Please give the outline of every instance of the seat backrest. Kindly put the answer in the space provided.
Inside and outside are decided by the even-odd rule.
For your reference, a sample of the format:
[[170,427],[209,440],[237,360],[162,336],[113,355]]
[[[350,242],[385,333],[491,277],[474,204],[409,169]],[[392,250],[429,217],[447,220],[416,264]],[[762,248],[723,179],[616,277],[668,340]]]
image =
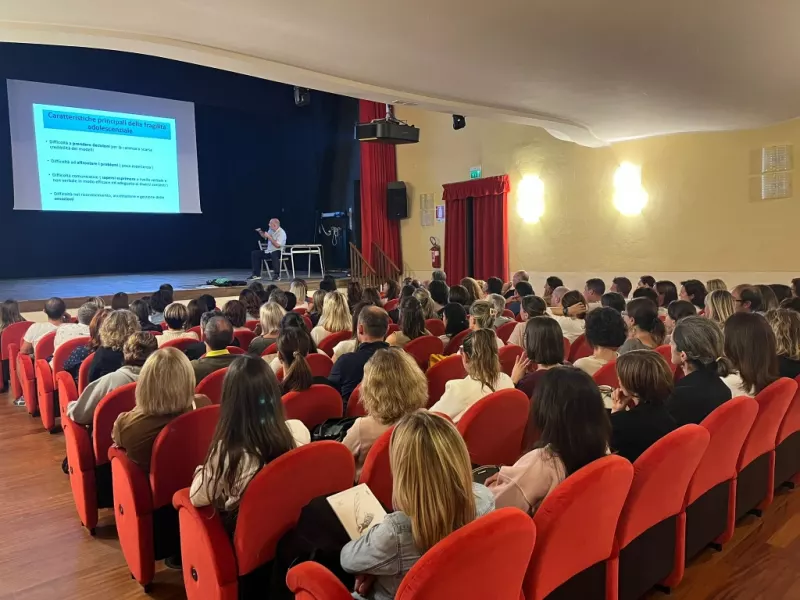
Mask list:
[[199,340],[203,341],[203,333],[202,328],[198,325],[187,329],[188,332],[192,332],[196,334],[197,335]]
[[342,418],[343,412],[343,401],[338,391],[330,386],[317,384],[304,391],[292,392],[283,395],[282,400],[286,418],[300,420],[310,430],[328,419]]
[[247,320],[245,324],[245,328],[246,327],[252,331],[254,331],[259,324],[260,324],[259,320],[255,319],[257,320]]
[[73,379],[70,374],[62,370],[55,377],[55,384],[58,394],[58,399],[62,418],[66,418],[66,408],[70,402],[77,400],[78,397],[77,388]]
[[742,447],[758,413],[758,404],[753,398],[742,396],[723,403],[704,419],[701,424],[710,434],[709,444],[690,482],[684,504],[688,506],[709,490],[721,483],[732,479],[736,474],[736,466]]
[[160,347],[162,348],[171,347],[176,348],[183,352],[188,348],[198,343],[197,339],[187,338],[173,338],[175,339],[168,340],[162,343]]
[[619,387],[619,383],[616,368],[616,360],[613,360],[599,368],[592,377],[598,386],[602,385],[606,385],[616,389]]
[[234,331],[234,338],[238,340],[240,348],[247,349],[254,338],[256,337],[254,332],[248,329],[246,330],[242,330]]
[[599,562],[606,560],[611,556],[617,523],[633,478],[634,467],[624,458],[614,455],[609,455],[593,462],[569,476],[544,499],[533,517],[537,533],[537,541],[526,576],[523,590],[526,600],[541,600],[576,574]]
[[307,309],[303,307],[295,307],[292,311],[300,315],[304,315],[307,313]]
[[368,453],[361,471],[358,483],[365,483],[388,512],[392,510],[393,504],[393,479],[390,465],[389,450],[393,426],[378,438],[370,449]]
[[427,370],[426,375],[428,382],[428,407],[431,406],[440,399],[444,392],[447,381],[466,378],[466,372],[460,355],[454,355],[445,358],[432,366]]
[[329,356],[318,353],[311,353],[306,356],[306,359],[314,377],[328,377],[333,367],[333,362]]
[[0,334],[0,355],[3,360],[8,360],[9,358],[8,348],[10,344],[14,344],[21,345],[21,341],[28,329],[33,323],[29,321],[21,321],[23,322],[14,323],[6,327]]
[[775,448],[778,430],[797,391],[798,384],[794,379],[780,378],[756,395],[755,399],[759,406],[756,418],[742,448],[737,465],[737,470],[740,471],[758,457]]
[[388,326],[387,332],[387,336],[397,332],[401,330],[400,326],[398,324],[394,323],[390,323]]
[[348,330],[348,331],[335,332],[324,338],[318,345],[318,349],[326,353],[329,357],[333,357],[333,349],[338,343],[349,339],[352,337],[352,332]]
[[92,352],[82,361],[79,368],[78,385],[78,393],[81,394],[88,384],[89,372],[90,368],[95,356],[94,352]]
[[246,353],[246,349],[240,348],[242,347],[232,346],[228,346],[227,349],[230,354],[239,355],[245,354]]
[[412,340],[405,345],[404,350],[413,357],[423,372],[427,371],[430,357],[433,354],[443,354],[443,343],[439,338],[431,335],[425,335]]
[[516,315],[511,310],[506,308],[507,309],[503,309],[502,313],[501,313],[503,317],[510,319],[515,319]]
[[563,341],[563,352],[565,357],[569,357],[570,355],[571,348],[571,344],[569,340],[565,337],[564,337],[562,341]]
[[111,433],[115,422],[120,413],[131,411],[135,406],[136,381],[120,387],[107,394],[100,402],[94,412],[93,419],[93,431],[92,440],[96,462],[98,466],[109,462],[108,450],[113,443]]
[[50,358],[54,353],[54,344],[56,331],[51,331],[40,338],[37,342],[34,351],[34,359],[37,360]]
[[510,337],[518,324],[514,321],[511,321],[504,324],[497,328],[496,333],[498,337],[502,340],[504,344],[507,344]]
[[792,434],[800,430],[800,375],[794,379],[799,385],[798,390],[795,394],[791,402],[779,429],[776,441],[776,446],[781,443]]
[[153,508],[157,509],[163,506],[172,504],[172,497],[178,490],[190,486],[196,467],[204,463],[219,418],[220,406],[212,405],[188,412],[176,418],[163,428],[154,442],[151,457],[150,484],[153,495]]
[[194,391],[198,394],[204,394],[210,399],[213,404],[220,404],[221,402],[224,378],[229,368],[225,367],[209,374],[198,383]]
[[454,354],[458,351],[467,335],[471,332],[467,329],[452,337],[451,339],[445,347],[443,354],[449,356]]
[[84,337],[79,337],[67,340],[56,349],[51,362],[51,366],[54,378],[62,371],[64,363],[75,349],[85,345],[90,342],[90,337],[86,336]]
[[573,363],[580,358],[591,356],[593,352],[593,349],[586,339],[585,334],[580,334],[571,345],[567,354],[569,362]]
[[354,390],[349,397],[345,416],[349,418],[354,417],[365,416],[366,412],[360,400],[361,390],[361,384],[359,384]]
[[672,359],[672,352],[670,344],[665,344],[655,348],[655,351],[659,353],[666,361],[673,375],[677,369],[677,365],[673,364]]
[[444,324],[442,320],[437,318],[426,319],[425,324],[426,328],[430,334],[438,337],[445,335],[445,328]]
[[262,352],[261,356],[268,356],[277,354],[277,345],[276,343],[272,343]]
[[388,312],[392,311],[396,309],[397,309],[399,303],[399,299],[392,299],[394,300],[390,300],[384,305],[384,309]]
[[275,459],[258,472],[248,486],[242,498],[233,539],[239,575],[244,575],[273,559],[277,543],[284,534],[295,526],[302,510],[312,499],[337,493],[351,487],[355,476],[354,459],[349,449],[339,442],[320,441],[297,448]]
[[641,455],[634,463],[634,478],[618,523],[616,537],[618,548],[622,549],[646,530],[667,518],[681,512],[689,483],[697,468],[709,443],[710,433],[700,425],[688,424],[673,431],[656,442]]
[[497,600],[517,600],[520,596],[520,591],[535,543],[536,534],[534,522],[521,511],[511,508],[502,508],[463,526],[436,544],[424,554],[404,577],[395,596],[396,600],[437,600],[448,598],[463,600],[479,600],[491,598]]
[[522,391],[514,389],[505,389],[487,395],[468,408],[457,424],[457,428],[466,442],[472,465],[513,465],[520,456],[530,408],[530,400]]
[[520,346],[512,345],[506,345],[498,350],[501,369],[507,375],[511,376],[517,357],[524,355],[524,350]]

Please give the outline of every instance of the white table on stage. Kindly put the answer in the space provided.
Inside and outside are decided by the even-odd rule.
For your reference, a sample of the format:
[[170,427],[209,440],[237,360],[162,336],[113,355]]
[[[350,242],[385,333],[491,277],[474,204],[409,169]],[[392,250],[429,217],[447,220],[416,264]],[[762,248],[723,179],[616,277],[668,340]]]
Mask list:
[[308,277],[311,278],[312,259],[314,255],[318,256],[320,264],[321,275],[323,278],[325,274],[322,253],[322,244],[296,244],[284,246],[285,253],[289,255],[292,271],[292,277],[295,278],[295,266],[294,259],[295,255],[308,255]]

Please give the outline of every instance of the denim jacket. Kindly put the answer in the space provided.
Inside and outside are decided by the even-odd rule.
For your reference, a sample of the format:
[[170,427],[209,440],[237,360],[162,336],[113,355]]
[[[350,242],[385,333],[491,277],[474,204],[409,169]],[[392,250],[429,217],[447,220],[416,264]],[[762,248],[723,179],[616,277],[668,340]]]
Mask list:
[[[403,578],[422,555],[414,544],[409,517],[400,510],[386,516],[382,523],[369,530],[364,536],[347,544],[341,551],[341,564],[345,571],[357,574],[369,574],[377,577],[367,597],[371,600],[393,600]],[[482,516],[492,511],[495,505],[493,494],[485,486],[473,484],[477,516]]]

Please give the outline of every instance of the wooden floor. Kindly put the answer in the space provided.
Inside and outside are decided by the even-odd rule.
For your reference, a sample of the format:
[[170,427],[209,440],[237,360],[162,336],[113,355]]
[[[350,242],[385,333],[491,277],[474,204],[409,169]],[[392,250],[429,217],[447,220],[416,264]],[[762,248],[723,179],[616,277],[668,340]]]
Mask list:
[[[131,579],[116,538],[111,511],[102,511],[98,537],[92,539],[81,526],[73,506],[68,479],[59,468],[65,455],[63,434],[50,435],[42,429],[40,420],[28,417],[23,408],[15,407],[7,394],[0,394],[0,600],[74,600],[148,599],[136,582]],[[706,551],[689,566],[685,580],[668,598],[676,600],[734,599],[751,600],[800,600],[800,493],[800,489],[793,492],[780,492],[762,519],[747,517],[738,527],[734,538],[721,553]],[[158,567],[151,598],[169,600],[186,598],[180,573]],[[648,599],[667,599],[662,593],[652,593]]]

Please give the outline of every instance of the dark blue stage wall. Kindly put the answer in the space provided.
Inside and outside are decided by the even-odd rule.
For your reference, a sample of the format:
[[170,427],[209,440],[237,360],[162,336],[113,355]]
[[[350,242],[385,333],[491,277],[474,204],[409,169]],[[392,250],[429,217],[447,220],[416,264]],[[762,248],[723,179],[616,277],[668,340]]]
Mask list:
[[[352,135],[358,111],[357,100],[313,91],[310,107],[295,107],[292,86],[184,63],[135,54],[78,48],[0,43],[0,257],[0,278],[232,268],[249,266],[249,255],[258,240],[254,227],[266,228],[270,216],[279,217],[292,243],[313,242],[316,210],[346,210],[353,202],[355,182],[359,176],[359,148]],[[194,102],[202,214],[157,215],[13,211],[12,171],[6,78],[85,87]]]

